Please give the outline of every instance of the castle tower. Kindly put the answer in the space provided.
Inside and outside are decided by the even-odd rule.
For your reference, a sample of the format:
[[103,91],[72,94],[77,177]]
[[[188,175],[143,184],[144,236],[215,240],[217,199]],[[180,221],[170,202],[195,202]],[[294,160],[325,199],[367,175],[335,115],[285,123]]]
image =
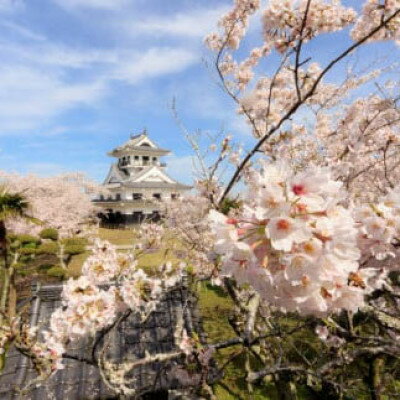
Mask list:
[[116,162],[112,164],[103,185],[108,189],[109,195],[102,195],[93,201],[102,209],[101,216],[105,225],[119,225],[136,223],[147,219],[154,220],[158,219],[161,207],[160,201],[179,198],[183,192],[191,189],[191,187],[180,183],[169,177],[165,171],[166,164],[160,160],[161,157],[170,154],[170,150],[162,149],[148,137],[146,129],[141,134],[133,136],[124,144],[111,151],[107,154],[116,158]]

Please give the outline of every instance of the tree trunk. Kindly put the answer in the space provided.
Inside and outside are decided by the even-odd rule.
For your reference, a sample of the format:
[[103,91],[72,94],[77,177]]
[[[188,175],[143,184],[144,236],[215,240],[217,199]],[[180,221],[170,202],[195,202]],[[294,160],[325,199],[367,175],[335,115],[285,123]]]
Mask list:
[[378,355],[371,361],[369,371],[369,385],[371,393],[371,400],[384,400],[383,392],[384,386],[382,381],[382,377],[384,366],[385,361],[383,355]]
[[298,400],[296,385],[292,382],[290,375],[285,373],[281,373],[276,377],[275,382],[275,387],[276,387],[279,400]]
[[17,302],[17,293],[15,283],[15,268],[12,266],[8,268],[9,279],[9,283],[8,304],[8,315],[10,319],[10,320],[16,316]]
[[8,266],[7,257],[7,231],[4,220],[0,220],[0,259],[4,262],[4,266],[5,270]]
[[10,278],[8,268],[7,240],[7,231],[4,220],[0,220],[0,262],[3,263],[2,273],[3,277],[3,281],[1,293],[0,308],[1,313],[0,318],[0,323],[3,319],[4,314],[6,311],[9,286],[10,282]]
[[323,398],[327,400],[338,400],[342,399],[342,396],[331,383],[324,381],[322,382],[322,386],[321,395],[325,396]]
[[60,265],[62,269],[66,270],[67,268],[66,264],[65,263],[64,256],[65,258],[65,245],[60,241],[62,240],[58,240],[58,256]]

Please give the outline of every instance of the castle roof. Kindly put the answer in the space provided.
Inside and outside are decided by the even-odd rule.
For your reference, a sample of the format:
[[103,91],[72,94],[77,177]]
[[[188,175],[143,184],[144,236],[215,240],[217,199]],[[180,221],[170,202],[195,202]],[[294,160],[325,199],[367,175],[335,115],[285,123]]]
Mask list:
[[164,188],[179,189],[188,190],[192,188],[191,186],[179,183],[179,182],[174,183],[162,182],[127,182],[127,183],[123,185],[127,187],[138,188]]
[[148,136],[146,130],[142,133],[137,135],[131,136],[129,140],[122,145],[117,147],[107,154],[111,155],[109,156],[120,157],[126,155],[136,154],[149,155],[153,155],[160,156],[169,154],[171,152],[169,150],[161,148],[152,140]]
[[175,190],[186,190],[191,189],[191,186],[179,183],[169,176],[167,173],[157,166],[149,166],[143,167],[143,169],[135,174],[131,175],[125,173],[123,169],[122,170],[114,163],[110,168],[110,170],[103,184],[112,186],[117,185],[121,187],[138,188],[169,188]]

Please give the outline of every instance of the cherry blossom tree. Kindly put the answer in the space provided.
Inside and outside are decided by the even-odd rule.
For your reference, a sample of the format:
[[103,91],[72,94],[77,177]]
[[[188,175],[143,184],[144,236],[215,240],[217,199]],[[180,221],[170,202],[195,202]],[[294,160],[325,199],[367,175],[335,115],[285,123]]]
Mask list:
[[[381,81],[381,68],[360,75],[349,71],[340,83],[327,80],[328,74],[342,61],[370,42],[400,41],[400,0],[367,0],[359,13],[335,0],[272,0],[262,5],[260,0],[234,0],[233,8],[219,21],[220,31],[209,35],[205,41],[215,54],[215,66],[222,88],[237,105],[238,111],[249,123],[255,142],[248,152],[233,149],[231,136],[212,147],[217,156],[212,166],[204,166],[198,199],[170,205],[166,227],[174,232],[194,266],[193,281],[210,278],[222,285],[234,302],[234,316],[230,322],[234,333],[228,340],[200,345],[178,326],[175,334],[178,350],[116,365],[103,358],[82,361],[98,364],[105,382],[117,395],[134,396],[128,384],[126,372],[146,363],[196,354],[208,354],[235,346],[236,352],[223,363],[220,372],[241,355],[245,357],[244,377],[250,397],[256,385],[269,376],[273,380],[280,399],[295,399],[297,387],[303,387],[312,398],[338,399],[368,397],[381,400],[397,394],[400,322],[399,316],[398,249],[400,242],[400,190],[397,184],[399,170],[397,84]],[[79,279],[67,281],[63,290],[63,306],[54,313],[44,342],[27,326],[10,321],[0,339],[2,348],[12,342],[36,361],[40,381],[62,368],[62,357],[68,357],[68,342],[84,335],[92,335],[116,328],[124,312],[137,313],[139,320],[144,320],[156,308],[163,295],[180,283],[183,265],[163,264],[153,277],[137,267],[136,257],[118,255],[112,246],[98,241]],[[322,34],[335,36],[339,31],[352,42],[323,66],[304,53],[309,43]],[[251,18],[258,15],[262,18],[260,43],[243,56],[242,46]],[[147,225],[139,232],[144,250],[165,240],[165,228]],[[221,205],[240,180],[243,184],[240,206],[225,214],[221,213]],[[357,89],[377,78],[377,93],[345,101]],[[234,172],[224,186],[216,174],[226,160],[234,164]],[[275,72],[263,71],[264,60],[278,60]],[[367,363],[371,365],[367,372],[357,368]],[[216,398],[209,386],[208,398]],[[302,123],[305,111],[310,120]]]
[[57,229],[62,236],[71,235],[83,229],[85,222],[96,216],[96,209],[91,200],[90,195],[96,193],[101,189],[82,174],[78,173],[74,174],[68,174],[52,177],[41,177],[33,175],[26,175],[10,174],[3,171],[0,174],[0,180],[11,190],[24,193],[26,197],[31,205],[32,215],[42,222],[42,226],[35,224],[28,224],[23,220],[13,219],[10,223],[9,229],[19,233],[37,233],[45,226],[51,227]]

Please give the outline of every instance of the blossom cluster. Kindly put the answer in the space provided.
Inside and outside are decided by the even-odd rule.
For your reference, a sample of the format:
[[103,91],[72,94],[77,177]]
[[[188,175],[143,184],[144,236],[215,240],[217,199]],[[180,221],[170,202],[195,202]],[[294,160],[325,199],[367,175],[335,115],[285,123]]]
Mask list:
[[380,25],[382,21],[391,17],[394,16],[383,29],[381,29],[374,34],[370,39],[371,41],[394,40],[400,44],[400,0],[387,0],[383,1],[379,0],[367,0],[363,7],[362,13],[351,32],[352,38],[355,40],[359,40],[364,37],[370,32]]
[[175,251],[177,257],[191,260],[191,263],[197,276],[209,276],[214,268],[214,260],[209,256],[213,247],[214,241],[214,236],[211,231],[207,217],[209,211],[211,207],[207,190],[211,190],[211,195],[216,195],[213,184],[200,187],[202,195],[196,196],[189,196],[184,199],[167,203],[165,211],[167,227],[173,236],[179,241],[180,245]]
[[314,139],[318,141],[322,149],[323,162],[334,170],[335,176],[345,182],[352,198],[367,201],[377,201],[377,195],[385,191],[386,187],[398,181],[399,177],[400,152],[397,150],[400,143],[398,132],[400,125],[399,119],[400,113],[395,104],[392,100],[375,95],[357,99],[345,108],[343,114],[338,118],[326,112],[320,113],[316,122]]
[[400,187],[396,187],[394,190],[390,190],[388,194],[380,198],[378,202],[360,206],[355,209],[354,216],[359,225],[360,229],[359,245],[365,255],[371,254],[380,261],[388,257],[395,257],[395,253],[392,244],[400,243]]
[[[46,379],[50,376],[57,370],[63,368],[61,361],[61,357],[64,350],[63,346],[50,346],[46,343],[44,343],[38,339],[38,331],[37,327],[32,327],[28,324],[22,322],[19,316],[10,320],[3,320],[0,329],[0,358],[3,363],[5,355],[12,342],[18,350],[30,357],[33,366],[38,375],[37,380],[42,381]],[[0,362],[1,368],[5,365]]]
[[206,43],[208,47],[219,52],[225,45],[236,50],[239,46],[240,42],[244,36],[248,25],[250,16],[256,12],[260,6],[260,0],[235,0],[233,9],[223,16],[219,22],[219,26],[223,29],[223,34],[213,33],[206,38]]
[[[270,127],[278,124],[287,112],[289,112],[299,99],[295,81],[293,78],[293,70],[291,66],[284,66],[272,77],[264,77],[259,79],[252,90],[247,91],[239,100],[239,114],[245,115],[255,127],[254,134],[257,138],[261,137],[260,132],[264,132]],[[338,85],[320,82],[317,88],[313,88],[315,83],[319,77],[322,71],[321,66],[317,63],[311,63],[305,68],[298,68],[298,77],[300,84],[299,88],[300,93],[303,98],[313,89],[313,92],[307,99],[305,103],[309,105],[319,105],[324,104],[329,101],[338,89]]]
[[165,233],[164,227],[160,224],[149,222],[151,223],[142,223],[137,230],[135,235],[138,240],[138,242],[136,246],[142,250],[151,249],[155,249],[160,248],[163,237]]
[[[346,194],[341,183],[333,180],[329,170],[316,167],[312,167],[297,173],[281,163],[265,163],[261,171],[253,170],[249,175],[247,184],[248,189],[245,203],[240,213],[233,218],[227,217],[215,211],[210,212],[211,225],[216,238],[215,251],[221,255],[223,264],[222,273],[235,277],[239,283],[250,283],[268,303],[287,311],[297,311],[302,314],[323,315],[330,312],[337,312],[344,309],[354,311],[363,306],[365,295],[371,292],[382,281],[372,279],[375,271],[360,266],[361,251],[358,242],[364,230],[368,230],[370,225],[367,221],[362,224],[353,218],[353,209],[342,206]],[[393,193],[390,197],[393,202],[391,209],[399,209],[394,204],[395,197]],[[386,206],[390,202],[386,199]]]
[[299,40],[307,41],[319,34],[341,30],[353,22],[356,17],[356,12],[351,8],[346,8],[341,5],[339,1],[333,1],[313,0],[310,2],[307,0],[270,0],[263,14],[263,28],[265,41],[270,43],[280,52],[284,52],[289,48],[294,47],[296,42]]
[[179,284],[185,264],[174,266],[170,264],[163,265],[151,276],[137,267],[137,260],[129,254],[117,253],[116,248],[107,242],[98,240],[94,244],[92,250],[93,254],[85,261],[82,270],[82,276],[76,279],[70,279],[65,283],[62,293],[62,307],[55,310],[51,317],[48,331],[44,333],[45,341],[44,345],[51,354],[57,354],[60,359],[68,343],[87,335],[92,335],[112,324],[120,312],[129,309],[137,314],[139,318],[144,319],[153,311],[164,293]]

